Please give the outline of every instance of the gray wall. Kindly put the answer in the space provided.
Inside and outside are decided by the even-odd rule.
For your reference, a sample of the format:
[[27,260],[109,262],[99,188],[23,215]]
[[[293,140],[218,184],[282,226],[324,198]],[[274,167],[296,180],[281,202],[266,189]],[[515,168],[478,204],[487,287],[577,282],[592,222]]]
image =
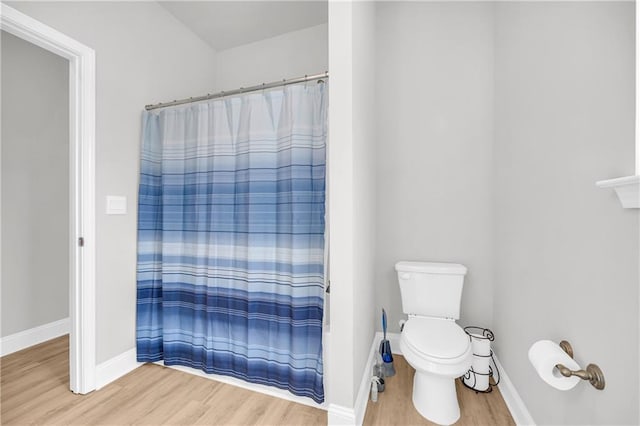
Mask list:
[[[495,254],[494,330],[496,351],[537,424],[638,424],[638,295],[639,287],[638,210],[623,210],[612,191],[599,189],[593,184],[598,180],[634,174],[634,4],[605,2],[520,3],[496,5],[496,135],[494,150]],[[602,393],[583,383],[567,393],[552,389],[537,376],[526,358],[530,345],[538,339],[570,340],[580,366],[594,361],[603,369],[608,386]]]
[[233,48],[217,51],[216,67],[217,71],[217,90],[226,90],[256,85],[262,83],[324,72],[328,69],[328,27],[326,23],[308,28],[283,34],[278,36]]
[[[96,169],[97,249],[96,316],[97,362],[100,363],[135,347],[136,277],[136,214],[140,142],[141,112],[145,104],[207,93],[215,86],[215,52],[164,9],[154,2],[8,2],[9,5],[58,30],[96,50],[97,70],[97,102]],[[125,195],[128,202],[128,214],[117,216],[105,215],[105,195]]]
[[[374,336],[375,294],[373,275],[375,258],[375,199],[376,195],[375,176],[375,89],[374,85],[375,43],[375,2],[329,2],[329,51],[330,93],[328,185],[329,207],[329,232],[331,256],[331,335],[329,367],[330,392],[328,402],[351,409],[358,394],[363,376],[370,377],[364,370]],[[345,424],[346,420],[330,410],[329,424]],[[357,415],[364,414],[364,407],[356,407]]]
[[[494,348],[537,424],[638,424],[639,212],[622,209],[613,191],[595,188],[595,181],[634,174],[634,3],[609,2],[379,3],[377,9],[376,91],[377,107],[377,303],[388,308],[392,331],[403,316],[393,264],[398,260],[458,261],[470,267],[463,294],[461,324],[475,323],[493,328],[497,336]],[[599,363],[607,379],[607,389],[601,393],[582,383],[570,392],[555,391],[537,377],[526,356],[531,343],[543,339],[568,339],[574,346],[579,364]]]
[[1,336],[6,336],[68,317],[69,279],[69,180],[68,61],[7,33],[1,32],[1,94],[2,110],[1,169],[2,241]]
[[[353,205],[354,265],[352,319],[354,326],[353,342],[354,346],[354,384],[359,387],[363,374],[370,374],[364,371],[369,355],[372,341],[380,316],[376,306],[375,276],[376,204],[377,191],[376,182],[375,115],[376,92],[375,87],[376,62],[375,31],[377,6],[375,2],[354,2],[352,22],[353,50],[352,63],[353,79],[352,83],[353,91],[352,139],[353,149]],[[340,328],[339,322],[334,328]]]
[[492,320],[492,221],[491,186],[493,130],[493,5],[489,3],[390,2],[378,3],[377,18],[376,84],[377,112],[377,255],[375,275],[378,304],[388,309],[390,331],[399,331],[398,320],[404,318],[394,264],[401,260],[445,261],[465,264],[469,269],[463,293],[461,323],[488,326]]

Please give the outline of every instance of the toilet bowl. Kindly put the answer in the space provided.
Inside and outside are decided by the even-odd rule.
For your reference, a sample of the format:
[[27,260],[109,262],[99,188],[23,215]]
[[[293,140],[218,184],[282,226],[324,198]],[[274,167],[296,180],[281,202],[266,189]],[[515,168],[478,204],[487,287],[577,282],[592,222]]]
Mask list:
[[412,397],[414,406],[421,415],[432,422],[444,425],[455,423],[461,416],[455,388],[455,379],[465,374],[472,365],[472,355],[471,339],[455,321],[459,316],[459,310],[462,288],[466,267],[458,264],[419,262],[397,262],[396,267],[402,296],[403,310],[409,316],[401,333],[400,348],[406,360],[415,370]]
[[472,362],[472,352],[470,338],[453,320],[423,317],[410,317],[405,324],[400,341],[400,348],[406,360],[415,370],[412,398],[415,408],[422,416],[435,423],[446,425],[454,423],[461,417],[455,389],[455,378],[462,376],[469,370]]

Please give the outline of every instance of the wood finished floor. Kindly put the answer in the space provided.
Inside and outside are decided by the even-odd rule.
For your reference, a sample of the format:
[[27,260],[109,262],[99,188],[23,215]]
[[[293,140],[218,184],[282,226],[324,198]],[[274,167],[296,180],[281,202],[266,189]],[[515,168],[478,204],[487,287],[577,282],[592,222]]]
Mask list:
[[[369,400],[363,424],[368,425],[436,425],[422,417],[414,408],[411,397],[412,396],[413,376],[415,371],[405,360],[402,356],[394,355],[394,366],[396,370],[396,375],[386,379],[384,392],[380,394],[378,402],[374,403]],[[491,393],[477,393],[463,386],[460,381],[456,379],[456,389],[461,412],[461,417],[455,425],[466,426],[516,426],[499,391],[495,386]]]
[[[100,390],[87,395],[75,395],[68,390],[68,337],[64,336],[19,352],[0,358],[0,425],[46,424],[105,425],[159,425],[163,424],[186,425],[327,425],[327,415],[325,411],[261,394],[153,364],[144,365]],[[364,425],[430,425],[414,409],[410,398],[413,369],[398,355],[395,364],[398,374],[387,381],[387,389],[376,403],[369,402]],[[514,425],[499,392],[487,395],[477,394],[464,388],[458,388],[463,416],[458,425]]]

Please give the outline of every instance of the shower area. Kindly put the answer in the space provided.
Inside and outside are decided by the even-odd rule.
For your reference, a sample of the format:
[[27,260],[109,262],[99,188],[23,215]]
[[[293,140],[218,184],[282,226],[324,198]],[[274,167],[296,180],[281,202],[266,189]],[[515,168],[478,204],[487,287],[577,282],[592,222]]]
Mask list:
[[[326,170],[328,84],[326,3],[295,4],[321,23],[216,52],[216,80],[211,93],[184,93],[181,100],[152,100],[143,113],[137,225],[136,361],[155,362],[311,405],[323,406],[326,399],[326,351],[328,328],[328,276]],[[199,7],[221,8],[214,3],[184,7],[174,2],[163,6],[177,18],[192,21],[191,13]],[[264,33],[284,31],[273,26]],[[279,7],[277,3],[265,3],[270,7]]]

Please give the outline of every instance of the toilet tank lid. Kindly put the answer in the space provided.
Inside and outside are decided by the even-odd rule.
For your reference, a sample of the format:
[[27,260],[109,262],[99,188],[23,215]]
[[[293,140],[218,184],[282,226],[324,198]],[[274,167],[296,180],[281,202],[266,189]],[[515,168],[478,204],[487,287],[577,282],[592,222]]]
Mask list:
[[408,261],[401,261],[396,263],[395,268],[397,272],[418,272],[440,274],[451,274],[466,275],[467,269],[464,265],[453,263],[424,262]]

